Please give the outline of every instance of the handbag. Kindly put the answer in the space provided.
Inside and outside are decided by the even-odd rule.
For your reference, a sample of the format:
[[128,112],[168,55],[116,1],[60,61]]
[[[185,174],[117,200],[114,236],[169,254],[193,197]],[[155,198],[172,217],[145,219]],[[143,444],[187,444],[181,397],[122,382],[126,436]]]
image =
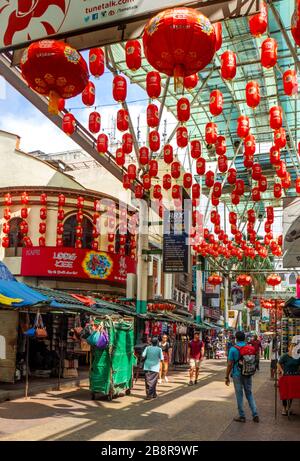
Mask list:
[[48,334],[47,333],[46,327],[45,329],[43,322],[42,317],[39,311],[38,310],[36,317],[34,326],[35,328],[35,334],[36,338],[42,339],[47,338]]

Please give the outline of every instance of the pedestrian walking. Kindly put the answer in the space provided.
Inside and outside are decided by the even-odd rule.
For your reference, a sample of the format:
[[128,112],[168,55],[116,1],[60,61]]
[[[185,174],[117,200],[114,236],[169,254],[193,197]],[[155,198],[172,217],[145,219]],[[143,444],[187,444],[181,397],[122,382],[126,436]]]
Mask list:
[[[288,352],[284,354],[280,357],[277,365],[279,376],[287,375],[291,375],[298,374],[300,370],[300,358],[295,358],[293,353],[294,349],[298,344],[296,335],[292,340],[291,344],[289,345]],[[282,400],[282,415],[287,416],[288,412],[287,407],[291,408],[292,400]]]
[[158,345],[158,337],[152,337],[151,345],[146,347],[143,352],[142,356],[144,359],[145,383],[146,391],[146,399],[150,400],[157,397],[156,389],[159,373],[161,360],[162,362],[164,358],[162,350]]
[[264,360],[269,360],[270,358],[270,345],[271,341],[269,338],[265,344],[264,353]]
[[157,383],[161,384],[163,378],[166,383],[168,383],[168,372],[170,360],[170,354],[171,348],[170,343],[168,340],[168,336],[163,334],[162,339],[162,340],[160,344],[160,348],[162,349],[163,355],[163,360],[160,365],[159,379]]
[[260,355],[262,351],[262,344],[257,335],[254,335],[253,340],[249,343],[254,347],[256,355],[256,368],[259,372],[260,359]]
[[228,362],[225,380],[225,385],[230,386],[230,376],[232,377],[234,385],[239,415],[238,417],[234,418],[234,421],[241,422],[246,422],[243,400],[244,392],[252,413],[253,421],[259,423],[259,418],[256,405],[252,391],[252,377],[256,370],[256,355],[254,347],[251,345],[247,345],[245,341],[245,333],[239,330],[236,334],[236,344],[232,347],[230,349],[228,357]]
[[[195,331],[193,340],[189,342],[188,349],[188,359],[190,367],[189,373],[190,379],[189,385],[197,384],[198,377],[200,369],[200,364],[204,357],[204,342],[200,338],[200,333]],[[195,382],[193,382],[194,376],[195,374]]]

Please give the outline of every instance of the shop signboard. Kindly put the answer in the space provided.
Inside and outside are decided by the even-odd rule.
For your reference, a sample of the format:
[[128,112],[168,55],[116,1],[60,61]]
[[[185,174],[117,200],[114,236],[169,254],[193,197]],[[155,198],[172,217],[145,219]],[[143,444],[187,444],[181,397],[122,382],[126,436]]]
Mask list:
[[[30,41],[52,37],[77,36],[83,33],[89,33],[86,39],[76,41],[78,47],[87,48],[102,45],[102,37],[97,34],[91,34],[91,32],[109,27],[113,28],[110,33],[105,33],[104,43],[112,43],[119,40],[119,34],[123,32],[124,38],[120,36],[120,40],[128,39],[131,31],[137,36],[141,35],[146,19],[158,12],[173,7],[190,3],[186,1],[162,0],[36,0],[30,1],[0,0],[0,49],[26,46]],[[252,1],[250,5],[241,0],[216,1],[201,2],[201,11],[214,22],[221,20],[225,17],[234,17],[252,14],[257,11],[257,2]],[[119,24],[137,23],[129,32],[126,27],[116,30]],[[69,40],[71,46],[76,44]]]
[[163,271],[166,273],[184,273],[188,272],[189,253],[189,249],[187,244],[188,236],[185,230],[185,215],[184,211],[172,210],[165,210],[164,215],[163,255]]
[[23,248],[22,253],[21,275],[26,276],[57,277],[83,279],[91,279],[99,281],[104,281],[117,282],[122,284],[126,284],[127,273],[136,273],[136,261],[126,256],[121,256],[110,253],[85,249],[46,247],[32,247],[30,248]]

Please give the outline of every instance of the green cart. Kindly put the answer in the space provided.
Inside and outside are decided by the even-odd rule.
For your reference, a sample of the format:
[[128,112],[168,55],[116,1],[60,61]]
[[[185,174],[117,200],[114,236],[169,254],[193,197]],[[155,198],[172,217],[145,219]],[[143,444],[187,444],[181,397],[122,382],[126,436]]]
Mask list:
[[109,347],[103,350],[98,349],[93,347],[91,357],[90,382],[90,387],[91,395],[93,400],[105,396],[110,400],[114,397],[124,392],[129,396],[133,382],[133,366],[135,365],[134,346],[134,322],[121,320],[115,321],[106,321],[105,324],[109,334]]

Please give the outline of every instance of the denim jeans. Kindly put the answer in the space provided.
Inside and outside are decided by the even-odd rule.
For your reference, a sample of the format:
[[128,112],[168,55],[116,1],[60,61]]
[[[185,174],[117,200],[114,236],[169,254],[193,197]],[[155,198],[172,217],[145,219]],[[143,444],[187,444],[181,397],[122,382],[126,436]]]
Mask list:
[[252,392],[252,376],[245,376],[239,375],[241,376],[233,376],[233,380],[235,391],[238,409],[240,417],[245,417],[244,407],[243,402],[243,394],[245,391],[245,395],[248,401],[249,406],[251,410],[253,417],[258,415],[255,401]]

